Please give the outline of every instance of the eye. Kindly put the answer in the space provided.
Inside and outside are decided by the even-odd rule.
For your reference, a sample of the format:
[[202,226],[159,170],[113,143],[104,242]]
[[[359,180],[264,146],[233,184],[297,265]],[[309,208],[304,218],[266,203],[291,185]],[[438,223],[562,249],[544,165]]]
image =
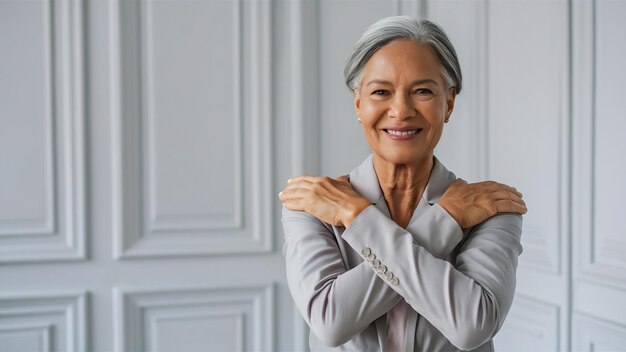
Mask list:
[[380,90],[376,90],[371,93],[372,95],[385,96],[389,94],[389,92],[388,91],[383,89],[378,89]]
[[422,88],[415,90],[414,93],[420,95],[431,95],[434,93],[430,90],[425,88]]

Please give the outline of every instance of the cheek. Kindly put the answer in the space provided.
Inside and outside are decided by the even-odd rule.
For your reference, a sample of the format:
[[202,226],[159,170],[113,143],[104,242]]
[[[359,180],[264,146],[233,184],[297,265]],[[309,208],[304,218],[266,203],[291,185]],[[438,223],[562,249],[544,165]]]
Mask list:
[[360,110],[362,114],[366,114],[370,115],[374,114],[378,114],[382,111],[384,111],[387,104],[386,102],[379,100],[374,96],[366,96],[361,99]]
[[423,106],[423,113],[424,117],[428,120],[429,124],[434,128],[441,127],[444,123],[446,111],[446,107],[445,102],[443,103],[437,101],[430,104],[426,104],[428,105]]
[[369,103],[362,104],[360,112],[361,116],[362,119],[373,120],[377,119],[377,116],[379,113],[380,108],[375,104],[368,102]]

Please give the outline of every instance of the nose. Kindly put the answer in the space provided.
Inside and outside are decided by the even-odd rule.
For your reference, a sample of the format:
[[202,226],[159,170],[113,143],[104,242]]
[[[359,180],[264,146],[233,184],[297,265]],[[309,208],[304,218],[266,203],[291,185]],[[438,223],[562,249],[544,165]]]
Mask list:
[[414,103],[407,94],[396,94],[393,99],[390,106],[389,113],[389,117],[393,118],[397,118],[402,120],[407,119],[411,117],[415,117],[417,113],[415,108]]

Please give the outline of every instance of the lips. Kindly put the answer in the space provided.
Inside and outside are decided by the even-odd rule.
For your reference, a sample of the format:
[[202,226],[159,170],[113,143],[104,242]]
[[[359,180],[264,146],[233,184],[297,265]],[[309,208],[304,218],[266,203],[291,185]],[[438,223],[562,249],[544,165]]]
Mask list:
[[399,130],[385,129],[386,132],[391,135],[398,136],[402,136],[413,135],[419,132],[422,129],[403,130]]
[[393,140],[409,140],[415,138],[422,130],[421,128],[413,129],[407,128],[404,128],[400,129],[383,129],[384,132]]

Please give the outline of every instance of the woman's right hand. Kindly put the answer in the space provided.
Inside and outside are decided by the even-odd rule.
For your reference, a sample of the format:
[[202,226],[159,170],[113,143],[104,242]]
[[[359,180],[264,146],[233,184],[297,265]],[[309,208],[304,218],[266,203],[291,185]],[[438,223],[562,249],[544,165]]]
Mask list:
[[506,212],[525,214],[527,210],[525,203],[522,199],[522,194],[514,188],[507,185],[491,181],[487,181],[469,184],[462,179],[457,179],[447,189],[438,203],[442,207],[455,219],[461,228],[468,228],[474,226],[499,213]]

